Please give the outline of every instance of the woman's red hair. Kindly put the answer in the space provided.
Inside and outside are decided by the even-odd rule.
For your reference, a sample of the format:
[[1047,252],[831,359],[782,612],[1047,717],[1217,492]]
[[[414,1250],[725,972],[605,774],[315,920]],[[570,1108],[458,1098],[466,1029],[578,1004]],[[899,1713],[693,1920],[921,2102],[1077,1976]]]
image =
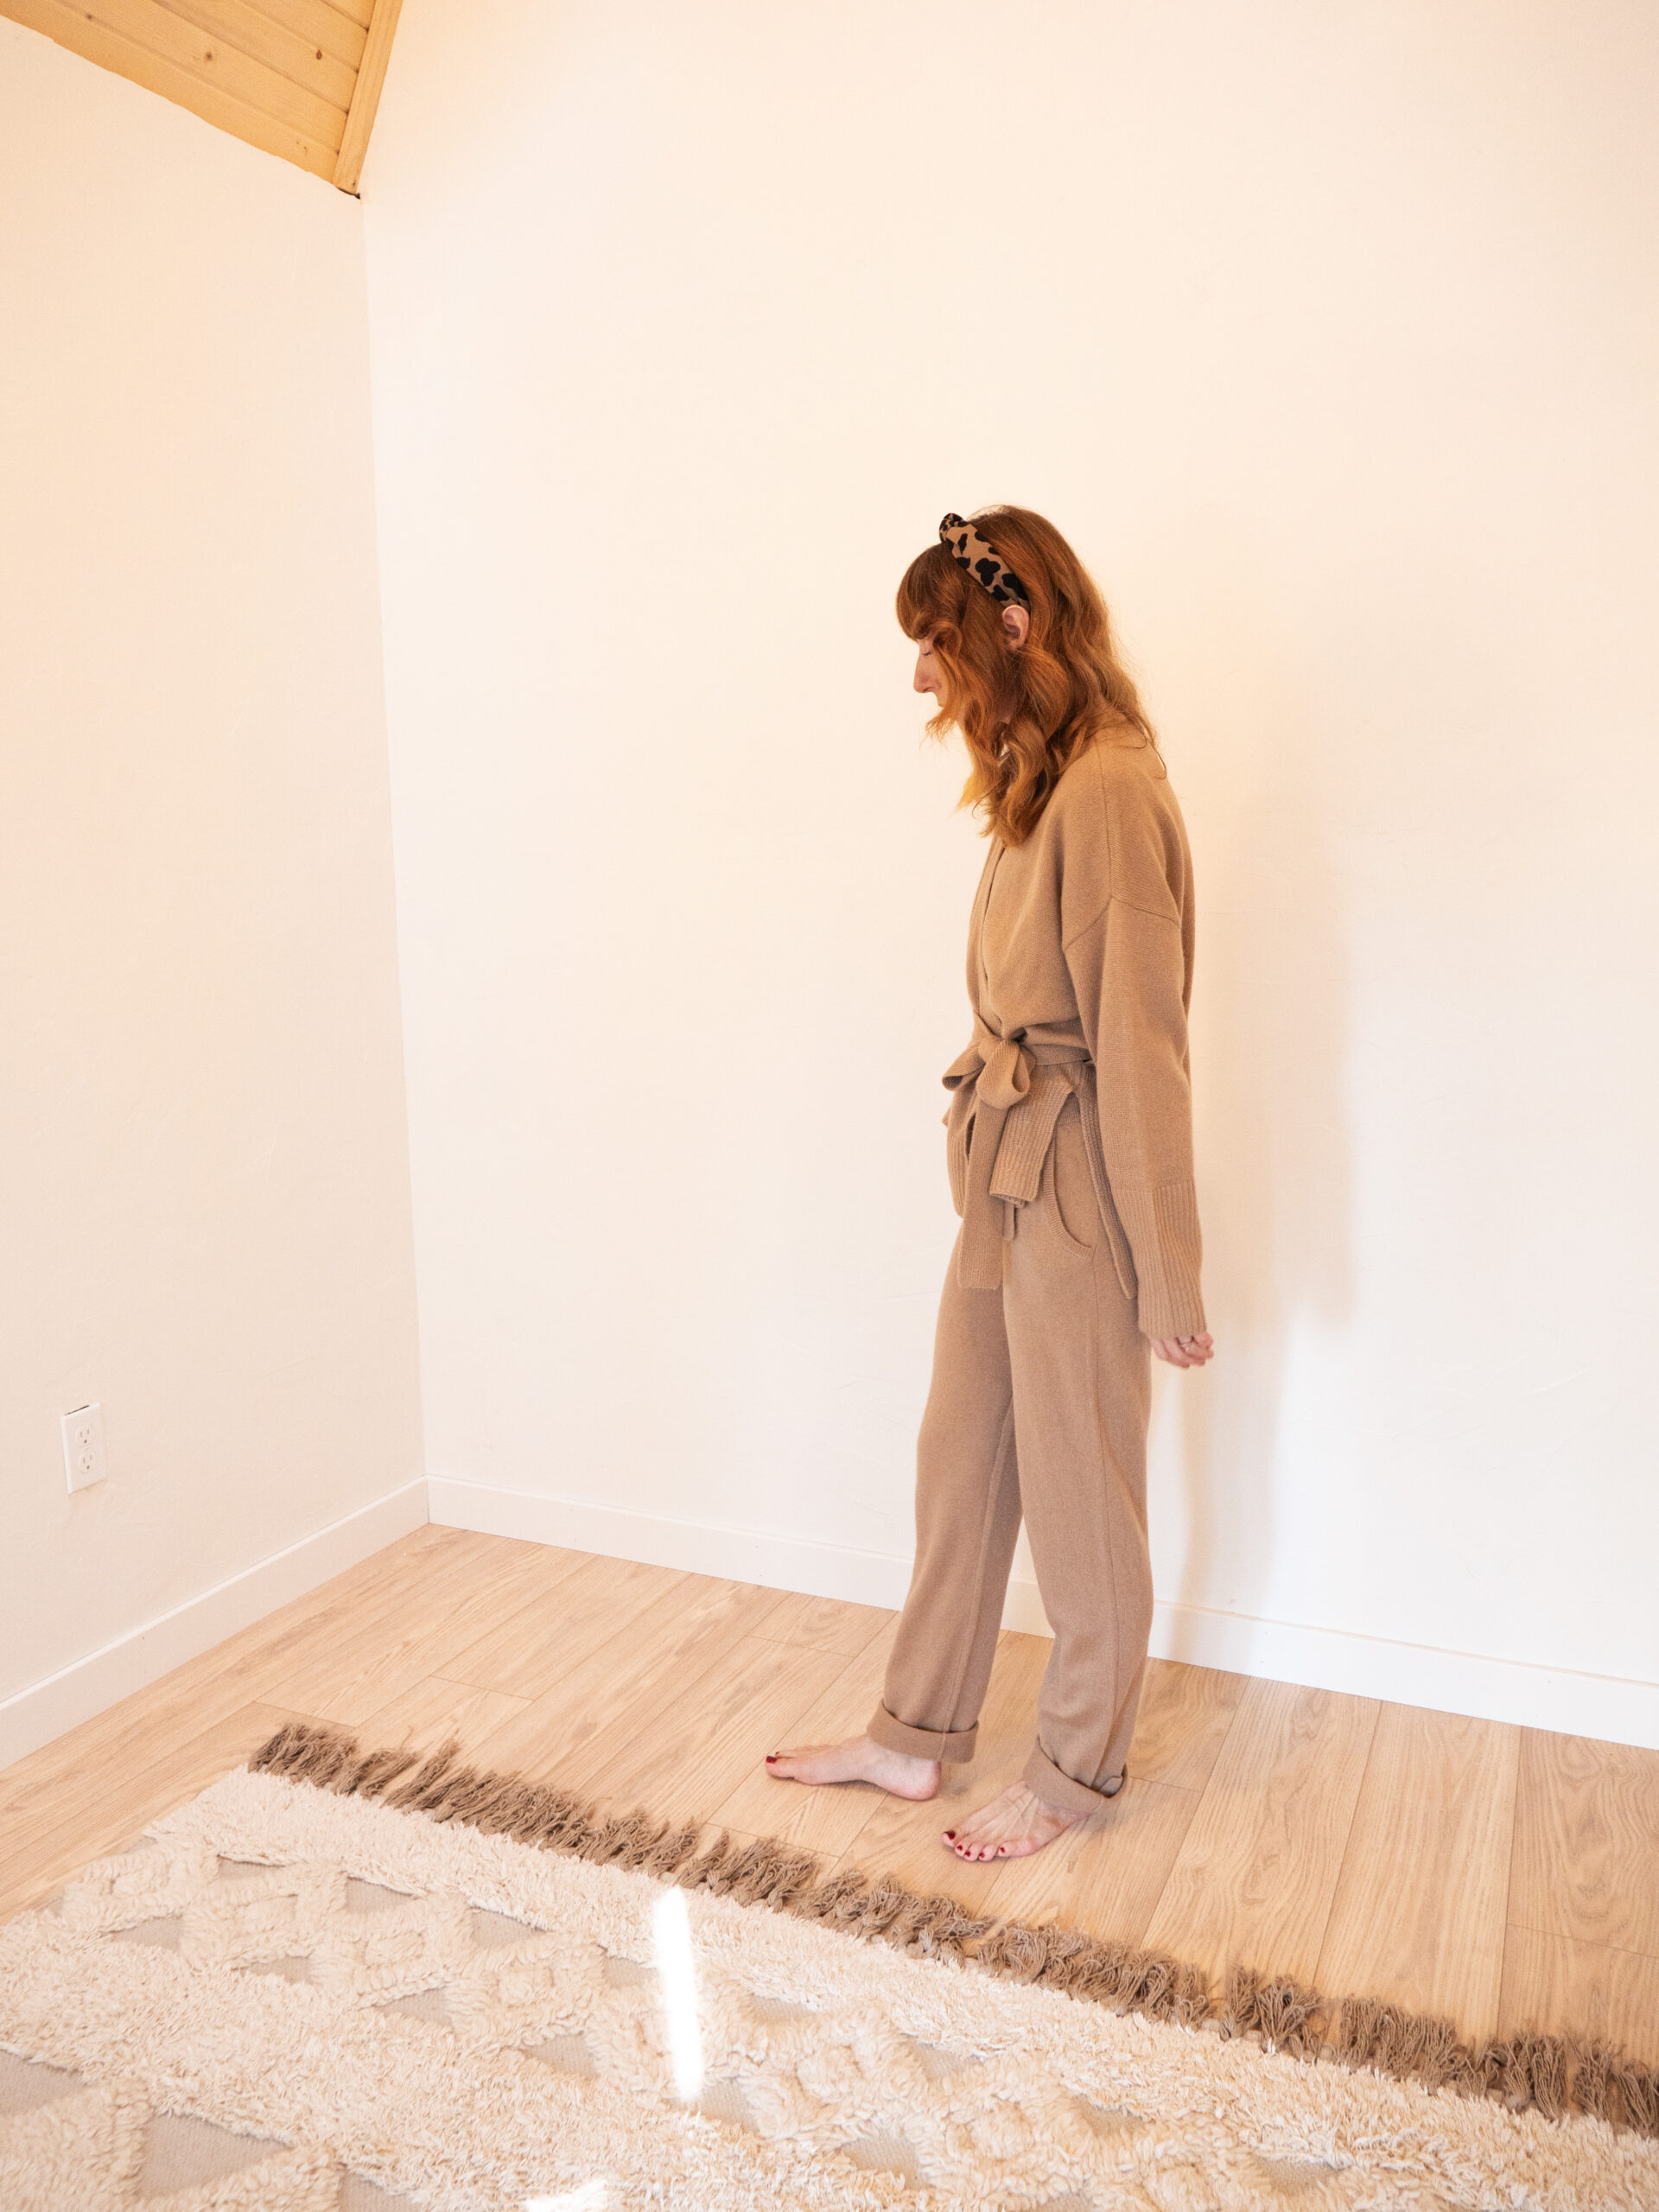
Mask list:
[[1157,748],[1156,733],[1141,704],[1135,683],[1116,657],[1108,612],[1098,589],[1066,541],[1050,522],[1028,509],[1001,505],[982,510],[972,518],[1030,595],[1030,629],[1026,645],[1018,648],[1001,622],[1002,608],[940,543],[912,561],[899,587],[895,608],[902,629],[914,640],[931,636],[945,683],[929,734],[961,730],[973,764],[962,800],[982,813],[986,831],[1016,847],[1028,837],[1067,764],[1084,743],[1109,727],[1114,741]]

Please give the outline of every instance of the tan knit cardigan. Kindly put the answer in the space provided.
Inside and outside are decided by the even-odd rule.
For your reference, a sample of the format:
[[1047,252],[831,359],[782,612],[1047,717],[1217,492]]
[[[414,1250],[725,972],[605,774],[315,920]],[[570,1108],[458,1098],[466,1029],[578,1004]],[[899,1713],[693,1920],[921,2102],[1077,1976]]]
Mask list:
[[993,837],[971,915],[967,963],[975,1040],[943,1078],[954,1095],[946,1119],[953,1197],[963,1219],[957,1272],[964,1287],[1001,1287],[1001,1240],[1016,1233],[1018,1208],[1035,1198],[1055,1122],[1068,1095],[1077,1096],[1106,1239],[1125,1295],[1137,1298],[1139,1327],[1150,1338],[1194,1334],[1205,1327],[1199,1287],[1200,1238],[1194,1187],[1186,1018],[1193,968],[1194,916],[1190,852],[1179,809],[1156,753],[1141,745],[1110,741],[1122,729],[1106,732],[1073,757],[1026,843],[1009,848]]

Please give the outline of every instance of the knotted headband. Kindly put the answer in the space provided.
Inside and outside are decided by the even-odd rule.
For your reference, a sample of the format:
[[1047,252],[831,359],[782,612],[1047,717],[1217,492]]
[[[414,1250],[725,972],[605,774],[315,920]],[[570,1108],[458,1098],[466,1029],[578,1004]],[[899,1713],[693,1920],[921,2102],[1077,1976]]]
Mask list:
[[1001,558],[994,546],[960,515],[948,512],[940,524],[938,536],[957,563],[986,589],[993,600],[1001,603],[1016,601],[1029,609],[1030,597],[1027,589]]

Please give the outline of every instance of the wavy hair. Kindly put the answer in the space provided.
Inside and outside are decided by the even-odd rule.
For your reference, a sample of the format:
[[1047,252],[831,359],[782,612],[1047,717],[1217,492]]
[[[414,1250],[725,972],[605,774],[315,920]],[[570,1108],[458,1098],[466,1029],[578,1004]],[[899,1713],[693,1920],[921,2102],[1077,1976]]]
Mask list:
[[937,712],[926,727],[936,738],[960,729],[973,764],[960,803],[980,812],[984,832],[1015,847],[1027,839],[1070,760],[1096,733],[1119,721],[1128,727],[1115,742],[1140,742],[1160,759],[1155,730],[1141,706],[1135,684],[1116,655],[1108,611],[1096,587],[1059,531],[1035,512],[1009,505],[982,509],[972,519],[1027,588],[1030,600],[1029,638],[1018,648],[1002,624],[1001,607],[959,566],[944,543],[935,543],[912,562],[899,587],[895,610],[905,633],[917,642],[931,635],[944,682]]

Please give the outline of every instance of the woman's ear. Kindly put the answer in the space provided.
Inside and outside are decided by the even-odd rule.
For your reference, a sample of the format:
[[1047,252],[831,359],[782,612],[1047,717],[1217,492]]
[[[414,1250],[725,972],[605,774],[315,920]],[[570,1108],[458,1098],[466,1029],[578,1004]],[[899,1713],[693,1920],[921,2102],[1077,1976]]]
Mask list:
[[1001,623],[1015,651],[1024,646],[1028,637],[1030,622],[1028,611],[1022,606],[1010,602],[1001,607]]

